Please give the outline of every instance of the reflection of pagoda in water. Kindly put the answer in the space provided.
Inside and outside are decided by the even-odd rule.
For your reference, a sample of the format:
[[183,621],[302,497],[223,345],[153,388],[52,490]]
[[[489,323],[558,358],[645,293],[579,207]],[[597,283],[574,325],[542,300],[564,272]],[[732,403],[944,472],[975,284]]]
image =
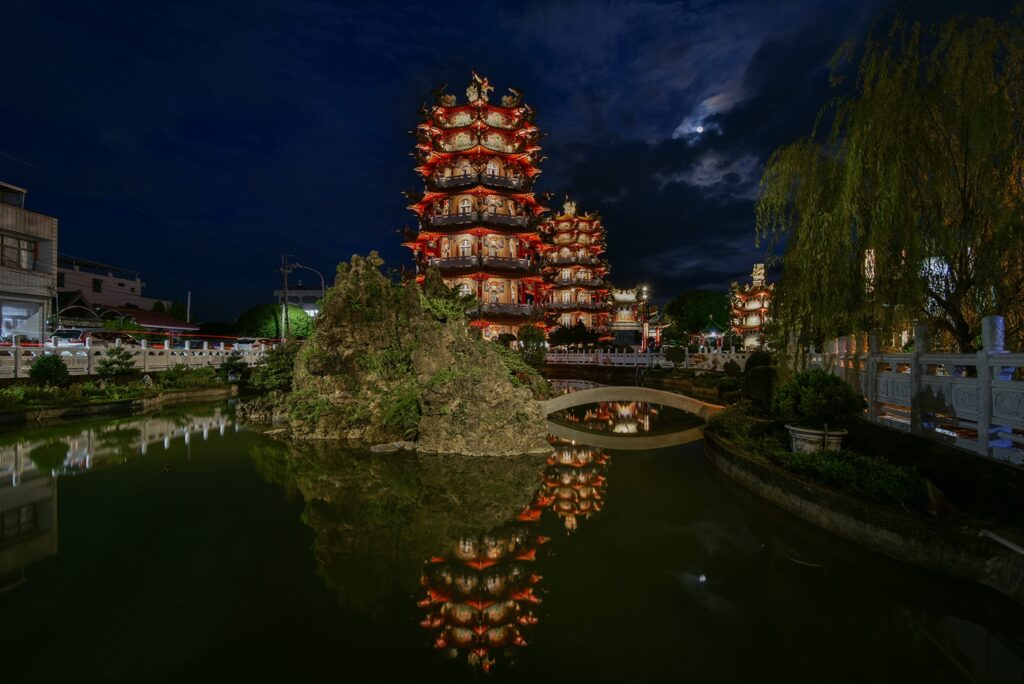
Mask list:
[[649,432],[660,414],[659,406],[643,402],[629,401],[625,402],[606,402],[567,409],[561,418],[566,422],[584,429],[619,434],[632,434]]
[[428,611],[420,625],[435,634],[434,646],[453,658],[464,656],[470,664],[489,672],[499,654],[512,659],[517,649],[528,644],[523,632],[538,621],[532,607],[541,601],[534,592],[541,576],[534,571],[537,549],[549,539],[538,533],[536,528],[546,510],[560,517],[569,532],[575,531],[581,518],[586,519],[600,510],[605,479],[603,472],[609,458],[600,450],[551,437],[554,449],[541,478],[542,482],[531,503],[514,521],[483,535],[464,535],[446,553],[433,557],[425,564],[421,581],[428,595],[418,603]]
[[522,524],[507,526],[481,536],[463,536],[447,555],[433,557],[426,565],[422,579],[428,595],[419,605],[428,608],[428,614],[420,625],[437,633],[433,644],[453,658],[465,653],[469,663],[488,671],[493,665],[495,651],[511,656],[515,648],[526,645],[521,628],[537,623],[531,605],[541,602],[534,593],[534,586],[541,578],[532,570],[537,547],[546,540],[531,529],[538,516],[528,509],[522,516]]
[[579,518],[587,519],[601,510],[605,480],[604,470],[608,463],[608,457],[601,450],[559,439],[553,439],[554,452],[549,458],[542,491],[538,496],[538,502],[545,505],[563,520],[566,530],[570,532],[577,530]]

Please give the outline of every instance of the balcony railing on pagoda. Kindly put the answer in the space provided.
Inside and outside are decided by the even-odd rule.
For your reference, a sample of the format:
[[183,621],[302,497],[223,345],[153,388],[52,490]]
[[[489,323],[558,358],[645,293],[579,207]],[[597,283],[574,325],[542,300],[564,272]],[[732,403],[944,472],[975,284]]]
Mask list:
[[474,172],[468,174],[445,177],[434,177],[433,182],[434,186],[439,189],[444,189],[464,187],[475,185],[479,183],[480,175]]
[[608,308],[608,304],[604,302],[599,302],[589,301],[587,302],[549,302],[543,305],[547,310],[567,310],[572,311],[577,310],[586,311],[605,310]]
[[479,214],[476,212],[467,212],[467,213],[444,215],[433,215],[428,218],[427,222],[433,227],[454,226],[460,226],[475,223],[479,221]]
[[464,270],[482,267],[494,270],[524,272],[532,273],[537,271],[529,259],[489,256],[462,256],[458,257],[432,257],[428,260],[429,265],[435,265],[444,270]]
[[515,258],[491,256],[483,256],[481,259],[482,266],[503,270],[530,271],[531,267],[530,260],[525,258]]
[[533,316],[539,311],[531,304],[505,304],[481,303],[477,309],[466,311],[470,316],[485,316],[489,315],[496,316],[517,316],[528,317]]
[[524,183],[522,178],[513,178],[484,173],[479,176],[480,182],[490,187],[510,189],[521,189]]
[[479,257],[473,256],[461,256],[459,257],[451,257],[441,258],[433,257],[429,259],[429,264],[437,266],[442,269],[467,269],[476,268],[479,264]]
[[558,278],[551,281],[553,285],[559,286],[594,287],[599,287],[605,284],[602,279],[594,278],[588,279],[566,278]]
[[493,225],[502,227],[525,228],[529,221],[527,217],[523,216],[515,216],[500,214],[493,212],[484,212],[479,215],[479,222],[486,225]]
[[546,258],[546,263],[556,265],[592,264],[596,264],[600,263],[599,257],[588,255],[584,256],[576,255],[565,256],[557,255]]

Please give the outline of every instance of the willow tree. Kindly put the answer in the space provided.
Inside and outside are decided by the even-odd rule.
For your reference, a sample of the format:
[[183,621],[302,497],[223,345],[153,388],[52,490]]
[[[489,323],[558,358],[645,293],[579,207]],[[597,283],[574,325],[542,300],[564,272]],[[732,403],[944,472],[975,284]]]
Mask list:
[[[897,21],[885,36],[868,40],[852,94],[832,100],[821,111],[812,134],[776,151],[767,162],[756,211],[758,239],[767,243],[770,255],[785,244],[774,314],[785,333],[796,333],[802,341],[876,328],[897,330],[914,321],[929,322],[963,352],[975,350],[982,316],[999,313],[1007,318],[1007,336],[1015,345],[1024,340],[1024,54],[1024,33],[1019,15],[1011,21],[957,19],[928,28]],[[851,52],[848,47],[837,54],[837,65]]]

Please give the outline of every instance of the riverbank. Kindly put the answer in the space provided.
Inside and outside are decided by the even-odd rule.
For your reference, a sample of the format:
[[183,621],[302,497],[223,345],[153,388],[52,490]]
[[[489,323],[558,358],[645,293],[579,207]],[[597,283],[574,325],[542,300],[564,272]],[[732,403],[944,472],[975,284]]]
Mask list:
[[140,414],[179,404],[194,403],[221,400],[238,396],[240,387],[236,384],[217,387],[177,390],[159,390],[151,395],[112,401],[103,401],[61,406],[47,406],[0,412],[0,430],[16,428],[31,423],[36,425],[51,422],[95,417]]
[[880,554],[917,567],[990,587],[1024,606],[1024,556],[988,538],[980,536],[982,529],[961,518],[953,520],[930,519],[923,514],[867,500],[840,492],[794,474],[758,455],[711,431],[705,433],[705,452],[708,464],[742,487],[799,518]]

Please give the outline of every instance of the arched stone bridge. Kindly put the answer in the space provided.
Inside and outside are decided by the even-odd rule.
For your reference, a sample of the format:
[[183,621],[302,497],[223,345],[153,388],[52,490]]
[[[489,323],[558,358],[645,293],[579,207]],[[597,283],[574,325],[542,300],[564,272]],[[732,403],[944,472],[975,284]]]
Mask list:
[[633,401],[651,403],[674,408],[696,415],[705,420],[725,407],[704,402],[694,398],[671,392],[645,387],[623,386],[603,386],[564,394],[542,402],[541,405],[546,415],[575,406],[604,402],[623,401]]

